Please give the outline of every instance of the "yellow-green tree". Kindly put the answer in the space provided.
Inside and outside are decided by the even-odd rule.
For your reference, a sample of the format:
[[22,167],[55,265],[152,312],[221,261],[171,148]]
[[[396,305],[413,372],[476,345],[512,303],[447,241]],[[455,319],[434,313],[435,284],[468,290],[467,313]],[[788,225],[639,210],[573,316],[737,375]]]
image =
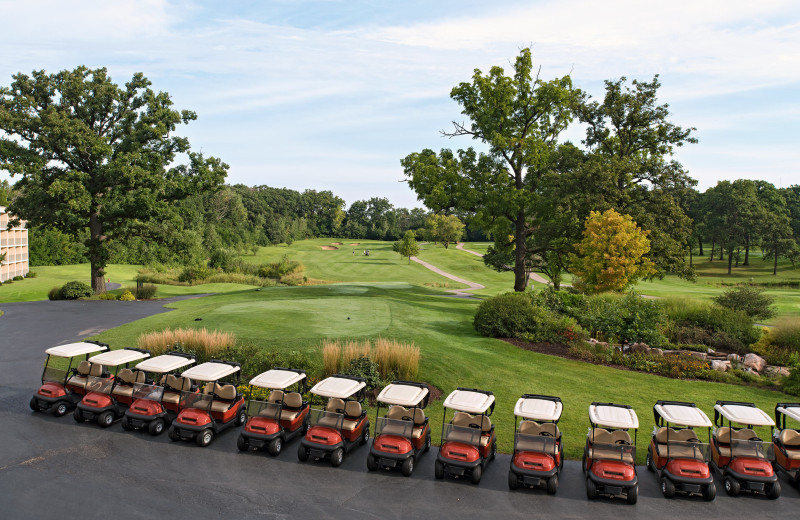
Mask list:
[[427,223],[430,238],[435,242],[441,242],[447,250],[449,243],[457,243],[462,237],[465,226],[461,220],[456,215],[447,215],[433,214],[428,218]]
[[621,215],[612,208],[602,213],[593,210],[585,222],[585,228],[582,241],[574,246],[578,254],[570,254],[571,270],[579,279],[575,282],[580,288],[590,293],[609,291],[621,291],[633,285],[639,280],[653,275],[657,272],[654,263],[645,256],[650,250],[649,232],[638,227],[630,215]]

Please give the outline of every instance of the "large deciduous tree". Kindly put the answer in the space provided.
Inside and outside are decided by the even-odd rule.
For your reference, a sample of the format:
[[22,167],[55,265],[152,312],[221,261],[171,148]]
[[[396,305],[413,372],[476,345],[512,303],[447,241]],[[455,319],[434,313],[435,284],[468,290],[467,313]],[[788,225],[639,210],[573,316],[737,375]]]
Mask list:
[[487,147],[487,153],[479,153],[471,148],[454,153],[446,148],[438,154],[428,149],[408,155],[401,162],[409,184],[426,206],[436,212],[469,212],[476,223],[492,234],[498,254],[489,254],[485,258],[488,263],[495,257],[513,258],[516,291],[524,291],[528,282],[530,267],[527,239],[536,230],[536,223],[531,222],[527,213],[538,186],[536,173],[541,171],[559,135],[571,121],[583,93],[573,87],[569,75],[546,82],[534,74],[530,48],[523,49],[515,60],[513,75],[507,76],[503,68],[495,66],[486,75],[476,68],[471,83],[461,83],[451,91],[451,97],[462,106],[462,113],[470,120],[469,124],[454,122],[454,130],[441,132],[447,137],[468,136]]
[[463,222],[455,215],[448,215],[432,214],[427,221],[427,229],[431,240],[435,242],[441,242],[447,250],[450,243],[456,243],[461,239],[465,226]]
[[[227,166],[218,159],[191,152],[188,138],[172,135],[177,126],[196,119],[195,112],[174,110],[168,93],[150,90],[151,82],[138,72],[123,87],[113,83],[104,68],[91,70],[84,66],[50,75],[37,70],[30,75],[16,74],[10,87],[0,87],[0,168],[22,177],[16,184],[19,194],[9,207],[13,213],[35,225],[47,225],[76,237],[88,228],[87,255],[91,265],[91,284],[95,293],[105,292],[104,270],[108,260],[110,241],[131,234],[144,234],[158,228],[151,223],[177,218],[172,211],[173,202],[204,190],[216,188],[225,178]],[[182,155],[186,164],[175,164]]]

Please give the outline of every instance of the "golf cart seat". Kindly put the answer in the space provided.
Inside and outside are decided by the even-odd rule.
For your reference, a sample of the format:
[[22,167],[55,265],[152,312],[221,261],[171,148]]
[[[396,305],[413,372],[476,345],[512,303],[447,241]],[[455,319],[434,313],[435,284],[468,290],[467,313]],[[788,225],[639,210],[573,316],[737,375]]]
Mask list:
[[271,391],[269,397],[268,402],[273,403],[278,403],[283,401],[284,399],[284,392],[281,390],[277,390],[277,389]]
[[[537,442],[529,438],[539,436],[557,438],[560,433],[556,425],[551,423],[540,424],[532,420],[523,420],[520,424],[518,433],[524,435],[518,439],[515,446],[515,450],[522,451],[543,452],[551,455],[555,455],[556,447],[555,443],[549,443]],[[551,435],[543,435],[543,432],[550,434]]]
[[134,383],[145,383],[145,373],[142,371],[136,371],[127,368],[120,370],[118,376],[119,380],[111,393],[114,395],[126,397],[131,397],[133,393],[133,387]]
[[162,402],[176,404],[180,402],[180,391],[191,391],[192,383],[191,379],[170,374],[167,374],[165,381],[162,377],[162,384],[165,384],[165,391],[162,398]]
[[695,431],[688,428],[677,431],[677,440],[681,442],[700,442],[698,437]]
[[426,421],[426,418],[424,412],[421,408],[415,408],[413,416],[414,427],[412,431],[412,437],[415,439],[419,438],[422,435]]
[[[459,411],[454,414],[453,422],[453,426],[465,428],[480,429],[481,433],[480,441],[480,445],[484,446],[488,443],[493,426],[488,416],[482,415],[480,419],[476,416],[468,413]],[[456,431],[452,431],[448,437],[448,441],[463,442],[468,442],[472,439],[466,439],[467,436],[471,437],[471,435]]]
[[362,414],[362,408],[360,403],[356,401],[349,401],[345,404],[344,413],[345,417],[342,423],[342,430],[347,431],[354,431]]
[[612,433],[603,428],[595,428],[590,433],[588,437],[589,441],[593,443],[600,444],[613,444]]
[[675,430],[667,427],[661,427],[657,432],[655,437],[657,453],[659,457],[699,459],[703,459],[703,453],[685,444],[690,442],[699,443],[699,439],[694,431],[690,429]]
[[560,438],[560,432],[556,424],[552,423],[545,423],[540,425],[540,431],[538,435],[547,437]]
[[399,405],[392,405],[389,410],[386,416],[388,419],[399,420],[405,420],[402,418],[406,416],[406,420],[412,420],[408,409],[403,406]]
[[217,384],[213,394],[220,400],[214,400],[211,405],[211,412],[222,412],[227,411],[235,400],[237,395],[237,391],[235,386],[230,384],[221,385]]
[[297,392],[291,392],[285,394],[283,398],[283,408],[281,412],[280,420],[285,421],[294,421],[302,410],[303,403],[301,394]]
[[540,425],[538,422],[531,420],[521,420],[518,433],[528,435],[539,435],[540,429]]
[[85,360],[80,362],[76,370],[76,374],[69,379],[67,384],[83,388],[85,388],[88,378],[88,376],[101,376],[103,372],[103,366],[98,364],[93,364]]
[[596,428],[590,433],[588,438],[592,445],[588,450],[588,457],[591,459],[605,459],[620,460],[624,462],[634,464],[633,454],[629,452],[623,452],[616,448],[609,445],[615,445],[617,440],[623,441],[630,445],[630,436],[625,430],[619,430],[610,432],[603,428]]
[[794,429],[786,428],[781,431],[779,435],[779,440],[780,442],[786,450],[787,456],[789,459],[796,460],[800,459],[800,432]]
[[345,404],[343,400],[338,398],[331,398],[328,402],[326,407],[326,411],[343,414],[344,412]]

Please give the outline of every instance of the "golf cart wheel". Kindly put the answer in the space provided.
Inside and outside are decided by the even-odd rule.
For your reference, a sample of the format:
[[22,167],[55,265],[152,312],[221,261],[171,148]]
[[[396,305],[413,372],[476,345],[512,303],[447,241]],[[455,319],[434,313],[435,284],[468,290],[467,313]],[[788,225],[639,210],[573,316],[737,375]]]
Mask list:
[[769,499],[774,500],[780,497],[781,493],[781,488],[780,483],[777,481],[772,484],[773,485],[768,486],[766,490],[766,494]]
[[84,418],[83,417],[80,409],[76,408],[73,413],[73,417],[76,422],[80,423],[84,422]]
[[705,501],[714,501],[716,494],[716,487],[714,483],[712,483],[704,487],[702,494]]
[[308,460],[309,454],[307,449],[301,444],[298,448],[298,460],[302,462],[304,462]]
[[125,416],[121,419],[121,425],[124,431],[129,431],[133,430],[133,426],[130,421],[129,417]]
[[638,485],[637,485],[630,488],[629,489],[627,493],[626,499],[628,504],[633,505],[637,503],[638,497]]
[[587,478],[586,485],[587,499],[593,500],[598,497],[598,493],[596,484],[590,479],[592,478]]
[[244,452],[249,450],[249,442],[244,436],[240,435],[237,440],[237,449],[240,451]]
[[508,486],[510,490],[516,490],[518,487],[518,477],[513,471],[509,470],[508,475]]
[[377,470],[378,468],[377,461],[376,457],[372,456],[373,455],[368,455],[367,458],[366,463],[368,471],[373,472]]
[[344,455],[344,451],[341,447],[336,449],[331,453],[330,458],[330,462],[332,467],[338,467],[342,464]]
[[471,476],[471,482],[476,485],[479,484],[482,476],[482,465],[478,464],[475,468],[473,468]]
[[364,431],[359,443],[361,445],[365,445],[369,441],[370,435],[369,427],[369,423],[365,423]]
[[426,453],[430,450],[431,444],[431,440],[430,431],[426,437],[425,446],[424,444],[423,452]]
[[649,472],[655,472],[655,465],[651,454],[651,450],[652,449],[648,448],[646,456],[646,466]]
[[435,478],[438,479],[442,479],[444,476],[444,465],[439,460],[435,461]]
[[731,496],[738,496],[740,493],[740,483],[731,477],[726,477],[724,481],[724,485],[726,493]]
[[496,456],[497,448],[496,439],[495,439],[492,444],[489,460],[494,460]]
[[112,411],[108,411],[101,413],[97,420],[98,424],[102,427],[105,428],[109,427],[113,424],[114,420],[114,415]]
[[583,457],[582,455],[581,464],[581,468],[584,475],[586,474],[586,466],[587,462],[586,455],[585,451]]
[[556,494],[558,487],[558,475],[554,473],[547,481],[546,485],[547,493],[552,495]]
[[55,417],[60,417],[66,414],[69,410],[69,406],[67,402],[63,401],[59,401],[52,409],[52,412]]
[[29,405],[32,411],[36,411],[35,412],[40,410],[40,408],[38,404],[38,400],[34,397],[32,397],[29,403]]
[[280,437],[276,437],[270,441],[268,448],[268,452],[272,457],[279,455],[282,449],[283,441]]
[[168,430],[168,437],[171,441],[175,442],[180,440],[180,437],[173,425]]
[[214,437],[214,431],[208,428],[201,431],[197,436],[195,440],[197,445],[201,447],[205,447],[209,445],[212,441]]
[[403,462],[401,467],[401,471],[404,476],[409,477],[413,473],[414,465],[414,457],[410,456]]
[[665,498],[673,498],[675,495],[675,486],[673,482],[668,478],[662,477],[660,482],[661,488],[662,493]]
[[151,436],[155,436],[159,435],[163,432],[165,425],[164,420],[159,418],[151,422],[148,426],[148,432]]
[[236,426],[241,426],[245,424],[247,420],[247,415],[246,410],[244,406],[242,406],[238,413],[236,421]]

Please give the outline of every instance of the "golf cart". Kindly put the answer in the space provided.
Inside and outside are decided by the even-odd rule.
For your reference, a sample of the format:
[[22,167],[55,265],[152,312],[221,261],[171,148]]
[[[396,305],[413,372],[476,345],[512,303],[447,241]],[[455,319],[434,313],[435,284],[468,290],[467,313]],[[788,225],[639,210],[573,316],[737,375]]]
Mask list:
[[[445,474],[458,478],[469,474],[474,485],[480,482],[483,470],[490,460],[494,459],[496,452],[496,442],[495,429],[489,418],[495,407],[495,398],[493,392],[459,387],[447,396],[444,403],[441,446],[435,462],[435,477],[440,480]],[[445,425],[448,409],[453,411],[453,416],[450,422]]]
[[[723,476],[725,491],[732,496],[738,496],[742,490],[757,493],[764,493],[769,499],[777,499],[781,492],[780,484],[772,467],[773,449],[772,443],[762,441],[753,429],[754,426],[767,426],[774,427],[775,423],[767,414],[751,403],[727,401],[716,401],[714,422],[716,426],[711,444],[712,459],[710,464]],[[729,426],[724,426],[726,418]]]
[[[431,444],[429,421],[423,410],[428,405],[429,391],[426,384],[406,381],[394,381],[382,390],[377,397],[377,404],[375,434],[370,453],[367,457],[367,467],[370,472],[379,468],[388,469],[400,467],[403,475],[408,477],[412,474],[416,460],[420,454],[428,451]],[[382,418],[380,414],[382,405],[388,406],[387,412]]]
[[270,455],[276,456],[281,452],[283,444],[307,432],[309,405],[302,397],[306,390],[306,374],[304,370],[281,368],[275,368],[258,375],[248,383],[253,387],[271,390],[267,401],[250,399],[247,404],[248,419],[237,441],[237,446],[240,451],[247,451],[251,448],[267,448]]
[[[778,430],[773,434],[773,439],[776,449],[773,465],[774,469],[785,474],[796,487],[800,484],[800,403],[777,403],[775,410],[775,418]],[[787,417],[795,421],[794,428],[786,428],[786,421]]]
[[708,416],[693,403],[658,400],[653,409],[656,426],[647,452],[646,465],[649,471],[657,473],[660,482],[662,493],[666,498],[672,498],[678,492],[688,494],[701,494],[706,501],[713,501],[717,492],[713,478],[707,463],[709,444],[701,442],[693,428],[707,428],[707,436],[710,442],[712,424]]
[[524,394],[517,402],[514,409],[515,423],[514,449],[509,469],[508,480],[509,489],[514,490],[520,485],[535,487],[545,483],[548,494],[557,493],[559,472],[563,466],[561,434],[557,426],[563,407],[560,398],[556,397],[532,394]]
[[[587,497],[592,500],[602,496],[626,498],[628,504],[636,504],[638,497],[638,480],[635,466],[636,444],[636,432],[639,426],[638,418],[631,406],[617,404],[593,402],[588,409],[591,429],[588,434],[584,451],[582,468],[586,478]],[[634,431],[633,444],[629,433],[630,429]]]
[[[107,428],[116,420],[122,417],[125,411],[132,402],[131,396],[133,385],[137,382],[145,382],[145,372],[130,369],[130,364],[149,357],[150,351],[134,348],[125,348],[97,354],[87,360],[93,365],[85,385],[86,393],[73,412],[73,416],[76,422],[95,421],[103,428]],[[114,368],[114,374],[104,371],[99,375],[92,375],[95,366],[102,366],[106,369]]]
[[215,435],[235,425],[239,426],[244,424],[247,418],[244,397],[237,392],[241,369],[239,363],[219,360],[213,360],[187,369],[181,374],[182,378],[196,381],[204,384],[201,392],[185,388],[180,395],[181,410],[167,432],[171,441],[186,440],[195,440],[198,446],[204,447],[211,443]]
[[174,372],[196,362],[193,355],[176,352],[169,353],[145,360],[134,367],[140,371],[154,376],[150,382],[136,382],[130,390],[133,401],[121,421],[122,428],[127,431],[135,429],[147,429],[150,434],[154,436],[162,433],[167,425],[177,416],[181,408],[181,391],[190,390],[192,385],[191,380],[178,376]]
[[331,465],[336,468],[342,463],[344,454],[349,452],[357,446],[366,444],[369,439],[369,422],[366,411],[362,411],[362,403],[366,396],[366,385],[363,378],[338,374],[320,381],[310,390],[311,394],[328,399],[325,409],[311,408],[308,429],[298,448],[298,459],[305,462],[309,456],[319,459],[329,456]]
[[[63,416],[77,405],[85,393],[86,380],[93,368],[88,359],[90,354],[108,350],[108,345],[103,343],[88,341],[52,347],[46,350],[47,355],[41,379],[42,384],[30,401],[30,408],[34,411],[48,411],[57,417]],[[102,365],[95,365],[93,375],[102,375]],[[54,366],[67,362],[67,368],[63,369]],[[83,356],[84,360],[75,359]],[[77,365],[72,367],[77,360]]]

